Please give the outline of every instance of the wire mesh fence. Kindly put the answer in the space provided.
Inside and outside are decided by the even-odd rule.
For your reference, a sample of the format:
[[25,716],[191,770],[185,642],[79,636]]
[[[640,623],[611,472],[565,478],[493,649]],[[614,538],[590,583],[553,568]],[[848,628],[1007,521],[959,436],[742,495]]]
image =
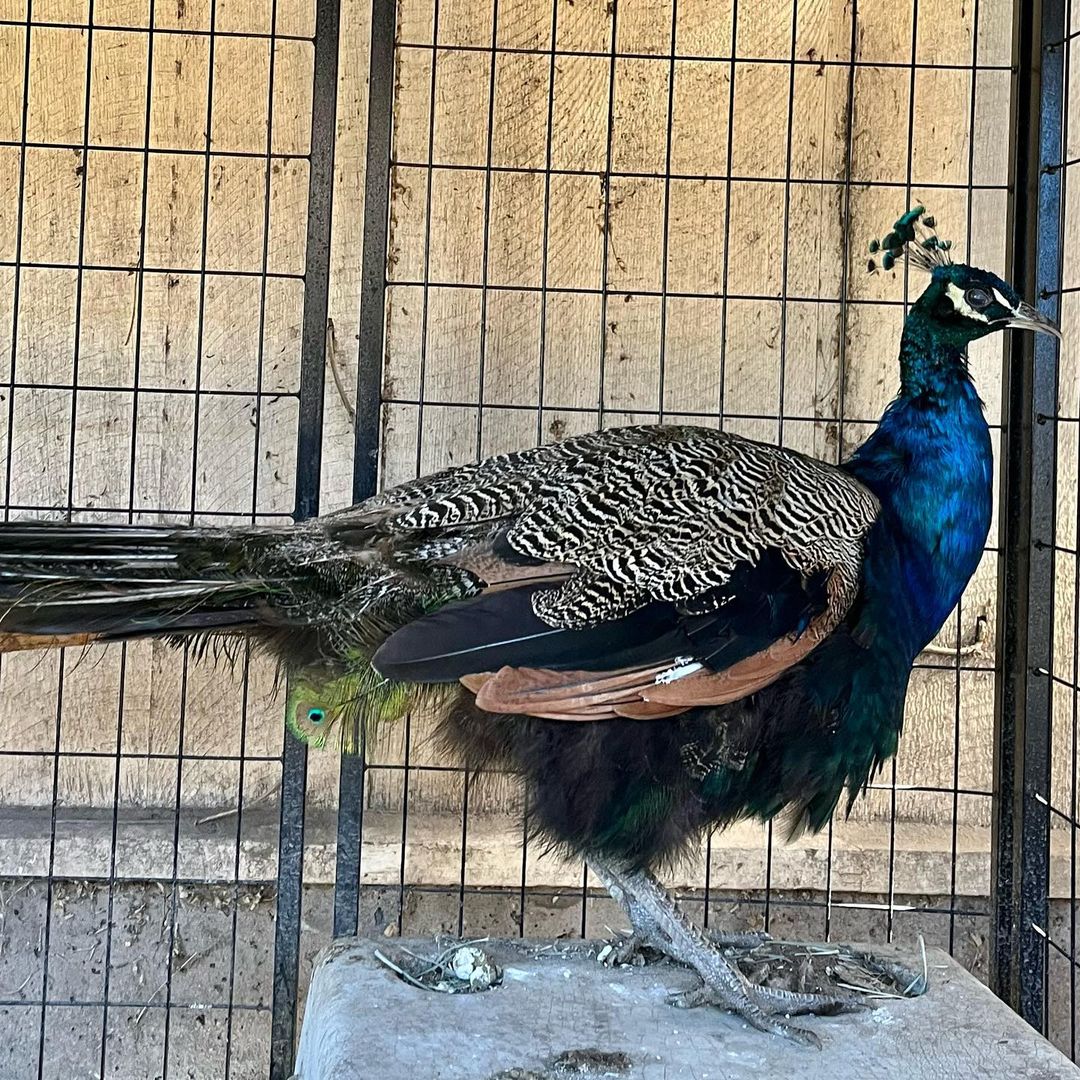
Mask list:
[[[440,466],[601,426],[662,420],[713,424],[834,459],[861,440],[894,391],[893,361],[907,293],[902,278],[869,278],[862,239],[898,205],[925,201],[975,261],[998,266],[1005,258],[1008,149],[988,119],[1008,113],[1011,25],[1004,8],[928,4],[887,10],[783,4],[708,6],[682,2],[668,5],[408,4],[399,7],[393,65],[394,121],[390,168],[381,462],[384,483]],[[941,644],[920,660],[902,755],[853,817],[810,845],[787,850],[752,828],[715,837],[678,882],[695,893],[703,919],[731,916],[806,933],[874,937],[921,932],[985,963],[992,769],[990,729],[995,678],[986,630],[995,624],[993,551]],[[365,805],[365,848],[389,852],[402,899],[429,847],[444,852],[441,886],[458,897],[458,926],[468,925],[466,897],[500,886],[519,932],[531,925],[528,908],[554,883],[563,904],[576,887],[575,917],[582,932],[602,932],[603,919],[590,919],[584,867],[556,869],[527,847],[476,879],[471,869],[510,802],[505,788],[469,786],[425,748],[423,717],[374,748],[341,792],[341,807]],[[995,418],[1000,349],[991,344],[972,357]],[[459,833],[452,834],[431,807],[461,816]],[[918,28],[950,24],[948,40]]]
[[[1013,6],[1000,0],[767,0],[374,0],[169,0],[8,0],[0,9],[0,52],[20,82],[0,110],[0,297],[8,365],[3,393],[6,513],[127,521],[282,521],[342,505],[421,472],[607,425],[664,421],[709,424],[837,461],[863,439],[895,391],[898,332],[919,277],[867,274],[864,243],[915,201],[929,206],[960,257],[997,270],[1008,266],[1011,125],[1014,55]],[[311,753],[283,734],[270,671],[246,656],[233,675],[151,643],[0,657],[0,1010],[16,1035],[0,1056],[0,1075],[115,1074],[288,1077],[309,940],[350,933],[604,934],[620,917],[586,872],[530,845],[513,782],[465,775],[432,747],[424,714],[346,755]],[[715,925],[759,926],[779,935],[940,943],[985,979],[993,956],[991,823],[994,803],[999,551],[992,545],[955,616],[916,666],[900,752],[847,820],[789,847],[774,830],[744,824],[712,837],[669,878],[695,916]],[[1076,473],[1075,379],[1062,369],[1063,404],[1044,408],[1057,435],[1057,526],[1051,539],[1053,741],[1046,741],[1047,879],[1041,941],[1045,1029],[1075,1055]],[[997,443],[1002,429],[1002,343],[991,339],[970,356]],[[1066,271],[1061,317],[1071,319]]]
[[[27,2],[4,7],[3,237],[5,517],[41,514],[94,522],[290,521],[296,476],[310,151],[314,10],[306,4]],[[7,1033],[0,1073],[14,1077],[73,1075],[263,1075],[269,1070],[271,985],[262,957],[247,945],[270,920],[276,879],[277,816],[272,809],[282,777],[281,712],[272,695],[273,670],[243,656],[233,676],[205,670],[155,643],[51,654],[5,654],[2,661],[3,892],[0,994]]]

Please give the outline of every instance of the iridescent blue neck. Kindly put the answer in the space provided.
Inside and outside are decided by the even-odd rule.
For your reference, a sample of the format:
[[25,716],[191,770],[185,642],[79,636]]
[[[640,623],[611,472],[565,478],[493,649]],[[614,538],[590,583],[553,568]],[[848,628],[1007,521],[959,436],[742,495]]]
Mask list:
[[981,558],[989,528],[992,499],[992,449],[981,403],[968,375],[963,355],[923,338],[918,325],[911,327],[909,321],[901,351],[903,389],[870,437],[844,466],[873,491],[883,505],[880,520],[868,543],[864,579],[870,617],[892,624],[915,653],[934,637],[953,608]]
[[968,382],[968,368],[966,354],[966,340],[949,340],[943,336],[941,324],[932,321],[928,312],[923,310],[922,302],[917,302],[911,310],[905,323],[900,348],[901,398],[908,398],[948,396],[948,391],[960,381]]

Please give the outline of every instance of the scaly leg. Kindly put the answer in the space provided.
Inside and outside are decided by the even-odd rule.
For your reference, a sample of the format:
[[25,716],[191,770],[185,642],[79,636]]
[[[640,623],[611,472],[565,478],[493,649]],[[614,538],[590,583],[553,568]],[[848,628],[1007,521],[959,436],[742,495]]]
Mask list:
[[[601,962],[608,966],[636,965],[647,963],[646,952],[660,953],[659,948],[653,944],[651,940],[635,930],[611,942],[601,953]],[[715,931],[703,931],[708,942],[716,948],[751,951],[771,940],[771,936],[762,931],[733,932]]]
[[677,962],[693,968],[703,980],[703,986],[676,996],[673,1003],[683,1008],[712,1003],[735,1013],[759,1030],[783,1036],[806,1045],[820,1046],[820,1040],[813,1032],[785,1022],[782,1016],[809,1014],[830,1015],[865,1008],[863,1002],[837,995],[804,994],[758,986],[750,982],[705,934],[680,911],[671,898],[655,878],[642,871],[626,872],[590,859],[590,866],[614,898],[626,910],[634,930],[633,940],[639,945],[644,943]]

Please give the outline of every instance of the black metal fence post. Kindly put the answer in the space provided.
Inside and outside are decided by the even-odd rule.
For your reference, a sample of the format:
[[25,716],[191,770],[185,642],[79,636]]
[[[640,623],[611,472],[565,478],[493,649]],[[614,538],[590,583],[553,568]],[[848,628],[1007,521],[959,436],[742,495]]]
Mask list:
[[[339,47],[340,10],[338,0],[317,0],[314,57],[304,301],[297,450],[295,517],[299,520],[317,514],[319,505],[333,189]],[[285,1080],[293,1073],[299,976],[307,748],[287,730],[283,749],[274,960],[270,1080]]]
[[[395,56],[396,3],[392,0],[372,0],[365,187],[353,482],[353,502],[358,502],[374,494],[377,485],[382,366],[385,330],[386,262],[388,241],[390,164]],[[365,782],[365,749],[362,731],[352,740],[356,751],[342,753],[339,781],[333,930],[335,937],[351,935],[357,932],[361,864],[361,839]]]
[[[1002,669],[997,701],[992,925],[994,936],[992,979],[995,991],[1040,1030],[1045,1024],[1045,987],[1049,868],[1049,788],[1050,768],[1056,471],[1057,345],[1051,338],[1016,335],[1004,371],[1005,426],[1002,501],[1002,558],[999,613],[1002,649]],[[1017,5],[1013,120],[1016,137],[1012,167],[1013,187],[1010,236],[1013,284],[1056,319],[1061,263],[1061,183],[1057,165],[1062,159],[1064,47],[1066,16],[1064,0],[1042,0]]]

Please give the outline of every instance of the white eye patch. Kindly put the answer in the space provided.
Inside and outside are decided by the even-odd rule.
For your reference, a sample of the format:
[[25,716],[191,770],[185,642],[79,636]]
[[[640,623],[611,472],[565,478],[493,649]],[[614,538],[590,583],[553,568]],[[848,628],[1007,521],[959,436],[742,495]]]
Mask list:
[[[969,305],[963,292],[953,282],[947,282],[946,293],[957,312],[971,319],[989,324],[990,320],[984,313],[976,310]],[[995,294],[1000,302],[1004,302],[995,288]],[[1012,310],[1011,305],[1004,303],[1005,309]]]

